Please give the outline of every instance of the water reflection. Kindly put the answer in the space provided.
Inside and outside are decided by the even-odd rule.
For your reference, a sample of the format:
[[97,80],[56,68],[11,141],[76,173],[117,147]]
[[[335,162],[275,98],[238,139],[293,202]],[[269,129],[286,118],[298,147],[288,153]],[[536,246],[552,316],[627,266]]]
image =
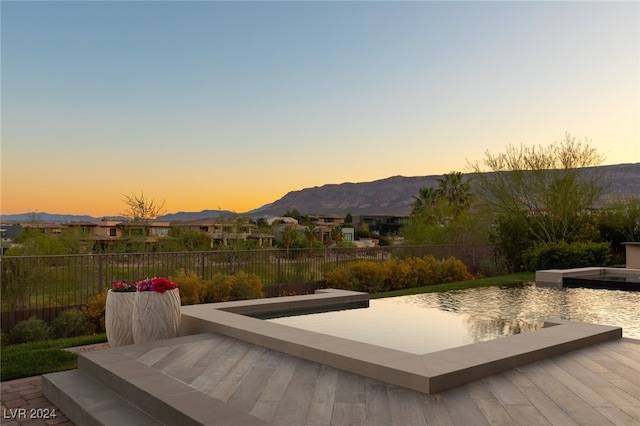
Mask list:
[[273,319],[271,321],[305,329],[420,354],[531,331],[541,328],[544,321],[562,319],[618,326],[623,327],[623,336],[640,339],[640,317],[636,308],[640,302],[640,292],[584,289],[580,288],[561,290],[537,287],[532,284],[519,287],[498,288],[492,287],[372,300],[370,308],[331,312]]
[[475,318],[490,318],[508,320],[519,320],[527,323],[534,322],[540,323],[548,320],[561,319],[617,326],[621,326],[625,337],[640,339],[640,316],[638,312],[640,301],[640,292],[632,292],[578,288],[560,290],[548,288],[538,288],[533,283],[519,287],[511,287],[507,288],[493,287],[400,297],[389,299],[396,303],[426,308],[435,308],[458,313],[468,314]]

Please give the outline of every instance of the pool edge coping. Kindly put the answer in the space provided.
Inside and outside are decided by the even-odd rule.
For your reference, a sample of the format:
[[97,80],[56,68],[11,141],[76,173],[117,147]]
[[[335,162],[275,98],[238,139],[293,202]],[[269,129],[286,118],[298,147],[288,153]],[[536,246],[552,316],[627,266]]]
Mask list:
[[560,320],[545,323],[545,327],[539,330],[420,355],[296,328],[255,318],[247,315],[256,314],[292,312],[316,308],[328,309],[369,306],[369,294],[365,293],[334,289],[325,289],[309,295],[183,306],[180,335],[184,336],[211,332],[224,335],[329,366],[428,394],[435,393],[514,368],[609,340],[622,338],[622,328],[618,327]]
[[563,288],[563,280],[565,277],[574,278],[578,278],[586,276],[590,276],[596,273],[600,275],[613,274],[621,275],[640,276],[640,269],[619,268],[601,267],[585,267],[583,268],[560,269],[538,270],[535,274],[535,282],[537,287],[558,288]]

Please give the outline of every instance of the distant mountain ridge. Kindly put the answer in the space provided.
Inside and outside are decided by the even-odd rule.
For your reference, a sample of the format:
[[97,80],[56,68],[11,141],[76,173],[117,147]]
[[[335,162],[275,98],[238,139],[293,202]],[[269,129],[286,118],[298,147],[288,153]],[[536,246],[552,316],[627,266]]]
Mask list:
[[[413,204],[420,188],[425,187],[437,187],[437,179],[443,175],[432,175],[420,177],[410,177],[396,176],[370,182],[333,184],[290,192],[267,208],[261,211],[261,215],[281,215],[285,212],[295,209],[304,214],[318,214],[343,216],[349,213],[353,215],[381,215],[408,216],[412,209]],[[604,198],[628,196],[640,196],[640,163],[585,168],[584,171],[602,174],[605,185],[609,185],[609,190]],[[466,174],[464,178],[471,178],[472,187],[474,183],[473,174]]]
[[[413,177],[394,176],[370,182],[331,184],[289,192],[280,199],[248,212],[237,213],[227,210],[203,210],[199,212],[179,212],[165,215],[158,218],[159,220],[178,221],[209,218],[226,217],[235,215],[250,216],[254,218],[279,216],[294,209],[303,214],[311,214],[345,216],[348,212],[354,215],[378,215],[409,216],[415,198],[420,188],[437,186],[437,179],[443,175],[429,175],[431,176]],[[605,198],[631,196],[640,196],[640,163],[591,167],[584,170],[602,173],[605,183],[610,186]],[[37,213],[38,219],[45,221],[65,222],[70,221],[93,221],[103,219],[82,215],[64,215],[44,213]],[[33,213],[11,215],[2,215],[2,221],[26,221],[32,218]],[[111,220],[118,220],[122,217],[106,217]],[[474,178],[469,173],[465,178]]]

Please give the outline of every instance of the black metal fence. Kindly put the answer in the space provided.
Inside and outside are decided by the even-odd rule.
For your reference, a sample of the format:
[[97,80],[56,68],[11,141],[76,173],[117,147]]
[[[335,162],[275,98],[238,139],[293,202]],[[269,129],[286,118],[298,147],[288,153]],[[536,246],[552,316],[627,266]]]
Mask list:
[[189,252],[65,255],[41,256],[0,256],[0,287],[2,298],[2,310],[1,325],[3,332],[9,330],[16,322],[34,315],[47,321],[52,320],[63,309],[85,305],[92,297],[101,292],[113,282],[124,280],[131,281],[157,276],[175,276],[182,270],[195,272],[204,280],[210,279],[217,273],[230,274],[241,271],[258,275],[263,283],[266,296],[310,292],[321,285],[325,273],[355,260],[383,260],[395,256],[404,257],[433,255],[437,259],[454,257],[462,261],[472,273],[478,272],[483,262],[495,262],[495,247],[491,245],[447,245],[443,246],[407,246],[356,248],[293,249],[229,250]]

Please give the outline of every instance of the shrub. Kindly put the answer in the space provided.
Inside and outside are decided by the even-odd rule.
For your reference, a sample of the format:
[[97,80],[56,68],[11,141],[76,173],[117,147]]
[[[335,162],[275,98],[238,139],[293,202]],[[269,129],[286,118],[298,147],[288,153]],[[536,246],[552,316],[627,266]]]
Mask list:
[[103,292],[98,294],[91,299],[89,301],[82,309],[83,314],[87,317],[90,333],[94,334],[103,333],[105,330],[105,316],[106,300],[108,291],[107,287]]
[[62,312],[51,324],[51,331],[54,338],[61,338],[81,336],[90,334],[89,321],[82,311],[78,309],[69,309]]
[[392,258],[384,262],[384,291],[389,291],[411,287],[415,287],[414,276],[411,275],[411,269],[409,263],[405,260],[401,260],[398,258]]
[[596,266],[608,266],[612,258],[610,243],[593,243],[549,243],[536,246],[526,251],[524,255],[524,259],[527,270],[531,271],[551,269],[563,269]]
[[169,278],[178,285],[181,302],[182,305],[187,305],[198,304],[202,302],[203,297],[205,290],[205,283],[195,272],[190,270],[180,269],[177,276]]
[[509,267],[508,260],[503,256],[498,256],[494,259],[490,258],[484,258],[480,260],[479,265],[479,272],[481,276],[486,277],[491,277],[509,274]]
[[353,285],[349,278],[348,268],[338,268],[333,270],[332,270],[325,273],[325,283],[327,287],[332,288],[349,290],[353,290]]
[[408,267],[409,271],[407,282],[413,287],[418,287],[430,285],[437,283],[436,277],[439,272],[439,267],[438,262],[432,255],[428,255],[422,258],[416,257],[410,257],[404,260]]
[[263,286],[259,277],[255,274],[250,274],[243,271],[240,271],[234,274],[226,274],[218,273],[213,276],[211,280],[204,282],[203,299],[204,303],[210,303],[260,298],[264,296],[262,290]]
[[472,275],[467,270],[465,265],[459,260],[452,257],[438,261],[431,255],[422,258],[412,257],[403,259],[391,258],[381,263],[367,260],[355,261],[348,264],[346,268],[336,269],[325,273],[325,283],[327,287],[370,292],[382,292],[471,279]]
[[50,338],[50,328],[43,320],[37,319],[34,315],[28,319],[18,322],[9,333],[9,340],[11,344],[33,342],[47,340]]
[[261,278],[254,274],[249,274],[243,271],[240,271],[232,276],[231,296],[231,300],[243,300],[261,298],[263,297]]
[[449,283],[451,282],[469,280],[474,277],[467,271],[466,266],[465,266],[462,261],[453,257],[449,257],[441,262],[441,275],[438,280],[439,283]]
[[232,283],[231,276],[221,273],[216,273],[211,280],[204,281],[203,300],[204,303],[208,303],[225,302],[231,300],[231,293]]
[[377,262],[365,260],[360,261],[356,261],[349,264],[349,275],[353,290],[357,291],[376,292],[383,291],[385,275],[383,264]]

